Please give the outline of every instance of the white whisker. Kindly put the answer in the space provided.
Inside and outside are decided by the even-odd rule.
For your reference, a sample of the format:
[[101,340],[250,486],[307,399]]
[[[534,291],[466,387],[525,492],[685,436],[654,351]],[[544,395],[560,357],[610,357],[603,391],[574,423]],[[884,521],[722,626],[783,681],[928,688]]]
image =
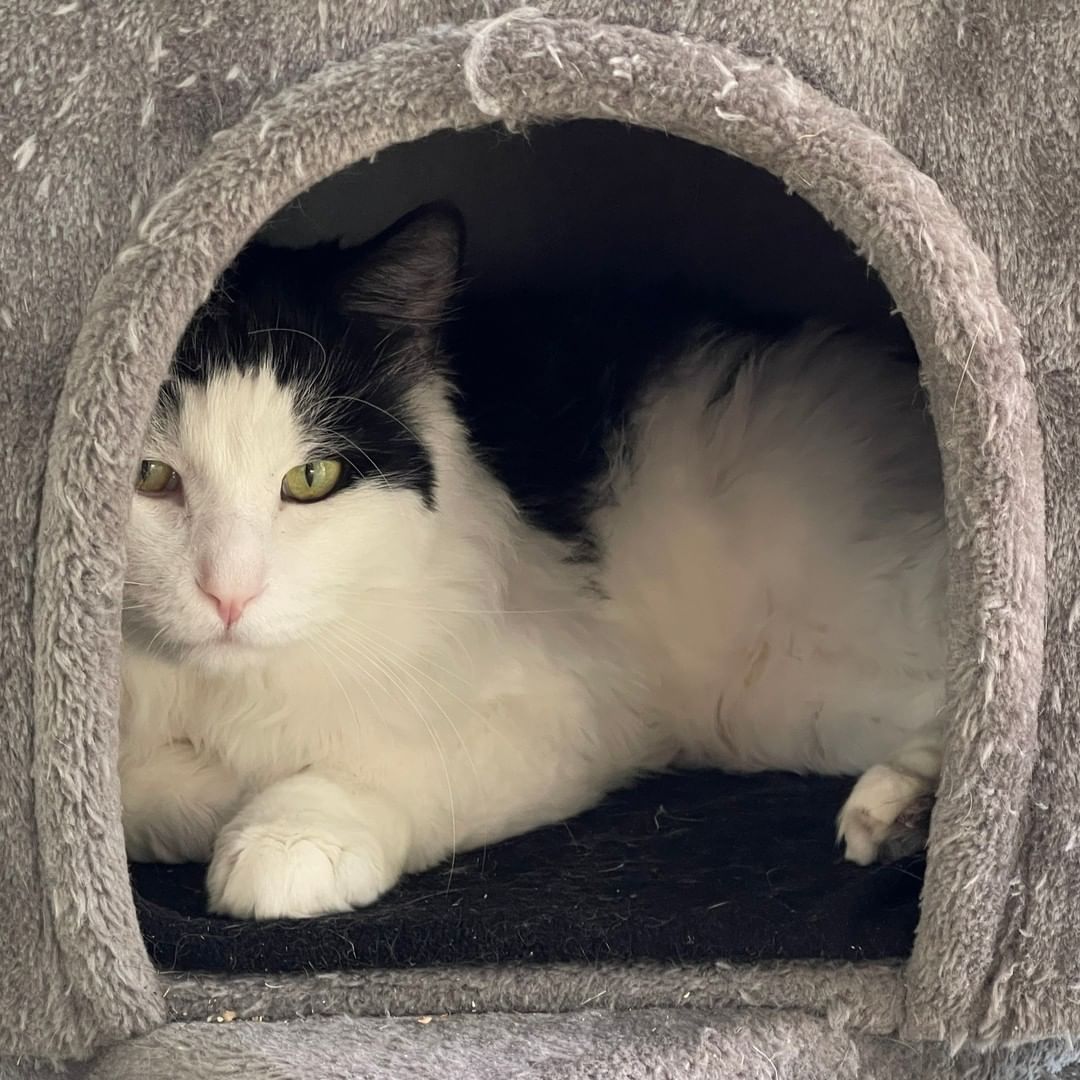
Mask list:
[[294,328],[284,327],[267,327],[248,331],[248,336],[263,334],[283,333],[296,335],[310,340],[317,344],[322,352],[323,361],[326,362],[327,358],[325,344],[314,335],[306,331]]
[[325,398],[326,401],[350,401],[375,410],[401,426],[414,440],[424,446],[423,442],[419,437],[401,418],[381,407],[361,397],[346,395]]
[[[352,615],[341,615],[342,621],[356,627],[363,632],[374,633],[388,641],[396,647],[401,648],[402,644],[384,631],[371,626]],[[424,662],[434,668],[453,678],[465,682],[469,681],[461,671],[455,670],[433,660],[428,656],[424,656]],[[465,651],[459,640],[458,647]],[[445,628],[441,627],[445,632]]]
[[585,606],[577,607],[540,608],[532,609],[506,608],[452,608],[398,603],[373,599],[363,590],[352,591],[342,590],[341,595],[363,599],[369,605],[389,608],[399,610],[426,613],[465,615],[527,615],[584,613],[589,610]]
[[[337,638],[335,644],[339,650],[355,653],[359,658],[366,658],[368,662],[374,664],[393,685],[412,708],[430,736],[439,754],[446,782],[451,820],[451,860],[448,879],[452,879],[456,863],[457,843],[457,820],[452,778],[444,747],[441,741],[419,705],[409,693],[399,676],[404,673],[395,674],[394,670],[388,666],[384,658],[380,658],[369,645],[365,647],[361,642]],[[413,683],[423,689],[418,683]]]

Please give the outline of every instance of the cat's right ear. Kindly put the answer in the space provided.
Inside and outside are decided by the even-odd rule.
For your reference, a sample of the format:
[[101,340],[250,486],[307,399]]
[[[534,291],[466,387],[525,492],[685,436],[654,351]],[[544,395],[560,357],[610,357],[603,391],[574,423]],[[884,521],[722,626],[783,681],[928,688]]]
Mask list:
[[423,205],[401,219],[370,241],[349,254],[349,268],[339,281],[337,293],[340,308],[345,314],[365,315],[390,328],[420,328],[437,326],[445,316],[448,305],[459,283],[464,242],[464,221],[459,211],[447,202]]

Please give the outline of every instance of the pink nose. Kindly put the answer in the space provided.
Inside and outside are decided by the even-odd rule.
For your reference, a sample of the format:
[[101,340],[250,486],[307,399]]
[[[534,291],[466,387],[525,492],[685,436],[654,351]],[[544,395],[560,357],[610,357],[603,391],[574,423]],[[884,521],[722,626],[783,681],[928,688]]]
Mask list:
[[200,583],[199,588],[215,605],[222,621],[227,628],[231,628],[234,624],[238,622],[247,606],[255,599],[261,590],[251,592],[218,596]]

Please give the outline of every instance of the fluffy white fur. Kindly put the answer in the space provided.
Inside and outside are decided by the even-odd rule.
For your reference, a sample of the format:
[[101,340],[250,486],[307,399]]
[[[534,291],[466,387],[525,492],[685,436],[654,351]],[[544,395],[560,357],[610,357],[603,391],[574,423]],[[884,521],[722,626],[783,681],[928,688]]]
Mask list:
[[[934,786],[939,764],[942,670],[943,526],[935,442],[908,369],[875,356],[857,339],[811,330],[796,340],[757,347],[760,358],[742,369],[731,393],[713,402],[720,376],[747,342],[706,342],[649,392],[612,457],[593,521],[602,558],[596,566],[568,560],[566,546],[522,522],[504,491],[475,459],[436,375],[416,388],[413,408],[436,468],[438,508],[429,511],[411,491],[370,481],[308,506],[280,501],[281,476],[319,450],[305,441],[295,402],[268,372],[226,373],[186,390],[176,419],[155,424],[144,455],[173,464],[184,480],[183,499],[134,498],[128,539],[121,769],[127,842],[134,859],[208,860],[212,909],[240,917],[308,916],[371,903],[400,877],[464,850],[576,813],[644,770],[680,763],[862,774],[838,822],[849,859],[870,862],[901,811]],[[230,629],[196,578],[254,598]]]

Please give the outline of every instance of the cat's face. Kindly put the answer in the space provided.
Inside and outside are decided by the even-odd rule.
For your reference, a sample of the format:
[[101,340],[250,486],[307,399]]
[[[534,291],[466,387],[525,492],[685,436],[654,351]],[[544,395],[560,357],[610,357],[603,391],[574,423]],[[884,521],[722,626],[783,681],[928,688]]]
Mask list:
[[252,251],[243,256],[185,337],[149,431],[137,477],[127,537],[124,631],[127,642],[168,658],[220,667],[246,663],[300,640],[317,644],[369,599],[421,581],[439,510],[434,438],[445,438],[445,428],[431,419],[445,407],[434,330],[456,276],[460,233],[454,217],[434,210],[407,219],[356,253],[322,249],[304,252]]

